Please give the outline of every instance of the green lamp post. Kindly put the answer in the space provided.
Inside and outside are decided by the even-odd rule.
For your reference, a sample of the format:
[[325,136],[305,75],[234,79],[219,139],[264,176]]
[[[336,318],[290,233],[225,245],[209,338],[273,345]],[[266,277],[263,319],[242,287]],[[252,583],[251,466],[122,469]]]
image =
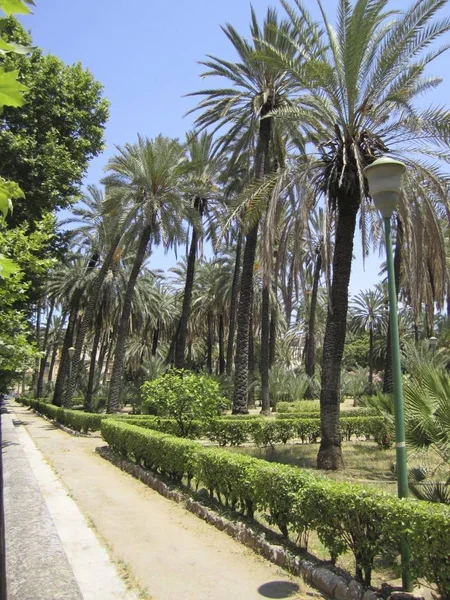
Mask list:
[[[408,478],[406,452],[404,414],[398,324],[397,294],[395,282],[391,226],[391,217],[397,206],[401,185],[401,178],[406,169],[403,163],[386,157],[382,157],[363,170],[368,183],[370,194],[374,201],[375,205],[381,213],[384,220],[388,277],[390,332],[391,342],[394,400],[397,478],[398,498],[408,498]],[[404,539],[401,545],[402,569],[402,580],[404,590],[410,592],[413,588],[409,567],[409,549]]]

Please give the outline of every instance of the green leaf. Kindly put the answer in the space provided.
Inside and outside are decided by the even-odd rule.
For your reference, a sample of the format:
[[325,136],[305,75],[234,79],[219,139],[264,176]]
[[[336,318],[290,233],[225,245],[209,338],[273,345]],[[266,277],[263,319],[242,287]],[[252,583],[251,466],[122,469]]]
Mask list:
[[21,0],[0,0],[0,7],[7,15],[14,14],[31,14],[31,9],[26,4],[30,4],[34,5],[34,2],[31,2],[28,0],[25,2]]
[[20,188],[17,183],[11,181],[7,181],[0,177],[0,211],[5,217],[9,210],[12,210],[12,204],[11,199],[19,198],[23,198],[25,197],[23,192]]
[[13,42],[6,42],[4,39],[0,38],[0,52],[3,54],[11,52],[24,55],[30,52],[32,48],[31,46],[26,46]]
[[22,84],[17,81],[18,74],[18,70],[7,72],[5,72],[3,68],[0,68],[0,106],[9,106],[18,107],[23,106],[24,102],[22,94],[28,90],[27,86]]
[[6,279],[15,274],[20,272],[20,267],[11,259],[4,256],[0,254],[0,278]]

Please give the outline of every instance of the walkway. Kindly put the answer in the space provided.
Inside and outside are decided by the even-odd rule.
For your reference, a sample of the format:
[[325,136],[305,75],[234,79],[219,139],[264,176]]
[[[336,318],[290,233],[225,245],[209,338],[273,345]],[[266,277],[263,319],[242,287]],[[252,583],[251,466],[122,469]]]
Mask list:
[[[139,597],[157,600],[260,600],[264,598],[288,598],[296,600],[320,596],[317,592],[306,586],[303,581],[293,578],[277,567],[269,563],[223,533],[206,524],[180,506],[166,499],[115,467],[94,453],[95,447],[103,443],[100,439],[75,437],[64,433],[30,411],[14,403],[14,411],[24,424],[19,430],[26,429],[37,447],[54,470],[83,514],[93,523],[99,538],[106,543],[114,561],[122,564],[124,572],[145,591]],[[115,596],[98,595],[98,600],[107,600]]]

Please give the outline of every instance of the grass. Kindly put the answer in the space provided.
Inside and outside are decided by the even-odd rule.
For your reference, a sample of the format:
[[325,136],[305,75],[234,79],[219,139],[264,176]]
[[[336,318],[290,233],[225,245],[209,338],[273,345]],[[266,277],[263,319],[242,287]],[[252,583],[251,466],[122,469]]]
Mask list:
[[[303,468],[315,470],[334,480],[351,481],[377,487],[389,493],[396,494],[395,457],[395,449],[380,450],[375,442],[369,441],[352,441],[342,443],[345,465],[345,469],[340,471],[317,471],[316,466],[316,460],[318,449],[318,444],[278,444],[273,447],[265,448],[259,448],[255,446],[227,447],[229,451],[242,453],[271,462],[278,462]],[[410,468],[426,465],[432,470],[439,468],[439,458],[432,452],[427,453],[410,453],[408,459],[408,467]]]

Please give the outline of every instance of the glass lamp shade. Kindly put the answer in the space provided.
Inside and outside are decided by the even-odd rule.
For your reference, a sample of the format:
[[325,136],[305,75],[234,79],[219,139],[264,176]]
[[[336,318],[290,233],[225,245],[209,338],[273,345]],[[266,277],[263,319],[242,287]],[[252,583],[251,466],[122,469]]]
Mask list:
[[397,206],[398,199],[401,187],[401,178],[407,167],[402,162],[386,157],[381,157],[364,169],[364,174],[368,182],[369,190],[376,206],[380,211],[384,217],[390,217]]
[[68,350],[69,358],[72,359],[74,355],[75,351],[75,348],[74,347],[70,347]]
[[431,350],[435,350],[437,346],[437,341],[438,341],[436,337],[432,336],[433,337],[430,337],[428,341],[429,345],[429,347]]

